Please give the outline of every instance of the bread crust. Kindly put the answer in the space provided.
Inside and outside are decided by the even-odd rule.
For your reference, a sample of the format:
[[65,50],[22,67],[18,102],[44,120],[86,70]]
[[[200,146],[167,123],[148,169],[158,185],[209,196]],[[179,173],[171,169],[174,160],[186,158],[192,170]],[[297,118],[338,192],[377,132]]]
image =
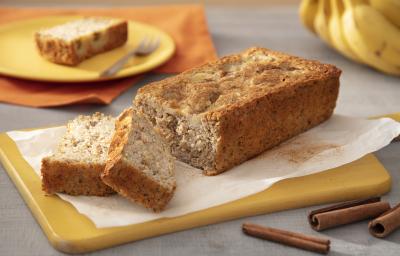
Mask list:
[[333,78],[316,81],[313,83],[304,83],[286,90],[275,91],[275,92],[253,100],[239,107],[233,108],[211,113],[205,118],[218,121],[219,141],[217,147],[215,161],[215,168],[211,169],[205,169],[203,174],[210,175],[216,175],[229,169],[307,130],[327,120],[332,114],[335,107],[339,86],[339,82],[338,78]]
[[131,166],[122,159],[121,159],[113,164],[107,165],[101,177],[104,183],[105,183],[111,187],[121,195],[133,202],[141,205],[156,212],[161,212],[172,198],[176,187],[172,190],[166,189],[146,176],[139,170]]
[[[328,119],[332,114],[338,98],[340,70],[334,66],[300,58],[258,47],[253,47],[239,54],[228,56],[221,59],[184,72],[177,76],[147,85],[139,90],[134,102],[137,107],[144,109],[153,106],[163,109],[171,115],[182,116],[189,116],[188,120],[199,119],[204,127],[212,127],[211,131],[215,131],[216,142],[214,146],[215,150],[212,166],[195,166],[202,168],[205,175],[215,175],[223,172],[315,126]],[[235,68],[234,64],[242,65],[243,62],[250,62],[251,69],[229,74],[230,65]],[[270,60],[262,64],[254,57],[257,55]],[[292,72],[297,72],[295,76],[291,76]],[[233,74],[232,78],[228,77]]]
[[[238,103],[227,108],[207,113],[205,119],[216,121],[219,125],[219,142],[217,146],[215,161],[215,168],[203,170],[206,175],[216,175],[229,169],[307,130],[329,119],[334,110],[339,91],[339,79],[341,71],[332,65],[316,64],[315,69],[316,77],[308,80],[298,81],[290,86],[280,88],[264,95],[252,99],[244,104]],[[260,50],[260,48],[247,50],[250,52]],[[278,52],[278,56],[285,55]]]
[[[40,32],[35,32],[35,40],[39,53],[46,59],[54,63],[72,66],[76,66],[84,60],[100,53],[108,51],[121,46],[127,41],[128,35],[128,25],[126,21],[122,21],[112,25],[99,33],[93,31],[92,35],[74,39],[69,41],[41,34]],[[98,39],[96,39],[99,35],[108,39],[104,46],[97,48],[93,47],[93,43]],[[77,51],[83,44],[86,48],[83,55],[79,55]]]
[[42,190],[47,194],[64,193],[75,196],[79,195],[94,196],[106,196],[116,193],[111,188],[102,182],[100,175],[104,168],[104,165],[79,163],[74,161],[65,161],[51,160],[48,156],[42,159],[41,173],[42,177]]
[[123,151],[125,146],[128,142],[130,130],[132,129],[131,124],[133,109],[129,108],[122,113],[116,121],[115,132],[110,146],[109,153],[105,168],[101,176],[102,181],[111,187],[121,195],[133,202],[138,203],[147,208],[151,209],[155,212],[159,212],[163,210],[171,199],[174,193],[176,185],[171,189],[163,186],[141,172],[141,171],[125,161],[122,156]]

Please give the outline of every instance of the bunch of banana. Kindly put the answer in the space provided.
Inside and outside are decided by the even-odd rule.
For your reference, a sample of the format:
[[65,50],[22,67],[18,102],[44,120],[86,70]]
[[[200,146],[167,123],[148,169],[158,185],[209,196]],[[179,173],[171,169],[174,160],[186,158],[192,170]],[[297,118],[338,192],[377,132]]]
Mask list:
[[316,34],[325,42],[330,46],[348,58],[357,62],[363,63],[386,73],[400,76],[400,0],[302,0],[299,12],[302,23],[311,31]]

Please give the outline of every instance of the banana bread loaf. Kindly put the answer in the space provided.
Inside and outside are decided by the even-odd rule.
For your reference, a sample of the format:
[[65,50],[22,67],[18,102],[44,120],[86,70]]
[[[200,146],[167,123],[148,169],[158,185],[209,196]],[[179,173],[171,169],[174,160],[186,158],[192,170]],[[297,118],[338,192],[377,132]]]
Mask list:
[[166,139],[172,154],[180,160],[203,170],[206,175],[216,175],[261,153],[302,132],[315,126],[328,119],[334,110],[338,94],[340,70],[334,66],[300,58],[262,48],[251,48],[241,53],[225,57],[221,59],[184,72],[174,77],[152,83],[140,89],[134,101],[136,108],[143,112],[160,131]]
[[149,121],[145,119],[142,115],[131,108],[128,108],[119,116],[116,125],[116,130],[112,140],[105,169],[101,176],[102,180],[121,195],[136,203],[138,203],[156,212],[163,210],[174,194],[176,183],[174,171],[175,167],[175,162],[163,140]]
[[127,41],[128,32],[127,27],[128,26],[126,21],[115,19],[90,17],[77,20],[51,28],[42,30],[35,33],[35,39],[37,47],[41,55],[48,60],[55,63],[73,66],[77,65],[84,60],[100,53],[113,49],[122,45]]
[[100,175],[104,168],[110,143],[114,132],[114,127],[115,119],[110,116],[106,116],[100,113],[96,113],[91,116],[79,116],[67,124],[67,132],[59,143],[56,152],[52,155],[42,159],[41,173],[42,175],[42,188],[47,194],[62,193],[73,195],[84,195],[103,196],[115,193],[110,187],[104,184],[100,178]]

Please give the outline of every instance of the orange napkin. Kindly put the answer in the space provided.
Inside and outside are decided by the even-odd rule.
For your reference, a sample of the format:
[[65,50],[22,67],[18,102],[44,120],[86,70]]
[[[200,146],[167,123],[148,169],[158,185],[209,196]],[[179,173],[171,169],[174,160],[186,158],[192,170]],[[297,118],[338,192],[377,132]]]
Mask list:
[[[176,51],[173,57],[165,64],[153,71],[160,73],[178,73],[216,58],[216,53],[207,26],[204,9],[201,5],[171,5],[169,6],[152,6],[128,8],[97,8],[67,9],[45,8],[0,8],[0,24],[13,21],[47,15],[71,15],[104,16],[115,17],[139,21],[153,25],[163,30],[172,36],[176,44]],[[139,80],[140,76],[111,81],[86,83],[61,83],[37,82],[13,78],[0,75],[0,102],[4,102],[35,107],[42,107],[57,106],[78,103],[96,103],[109,104],[112,100]]]

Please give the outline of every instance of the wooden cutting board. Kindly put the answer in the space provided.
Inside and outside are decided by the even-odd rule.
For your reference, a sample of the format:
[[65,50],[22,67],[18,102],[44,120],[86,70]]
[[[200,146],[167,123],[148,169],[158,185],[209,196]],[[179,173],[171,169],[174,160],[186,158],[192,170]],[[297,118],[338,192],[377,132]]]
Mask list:
[[[256,215],[296,208],[381,195],[389,191],[391,184],[391,179],[389,174],[372,153],[358,160],[340,167],[311,175],[283,180],[264,191],[230,203],[178,217],[161,219],[144,223],[120,227],[99,229],[86,217],[78,213],[72,205],[56,196],[45,196],[41,190],[41,181],[28,164],[22,157],[13,141],[3,132],[0,136],[0,160],[22,196],[51,243],[58,250],[69,253],[78,253],[96,250],[142,239],[201,226],[230,220],[247,216]],[[400,114],[389,115],[396,120],[400,120]]]

